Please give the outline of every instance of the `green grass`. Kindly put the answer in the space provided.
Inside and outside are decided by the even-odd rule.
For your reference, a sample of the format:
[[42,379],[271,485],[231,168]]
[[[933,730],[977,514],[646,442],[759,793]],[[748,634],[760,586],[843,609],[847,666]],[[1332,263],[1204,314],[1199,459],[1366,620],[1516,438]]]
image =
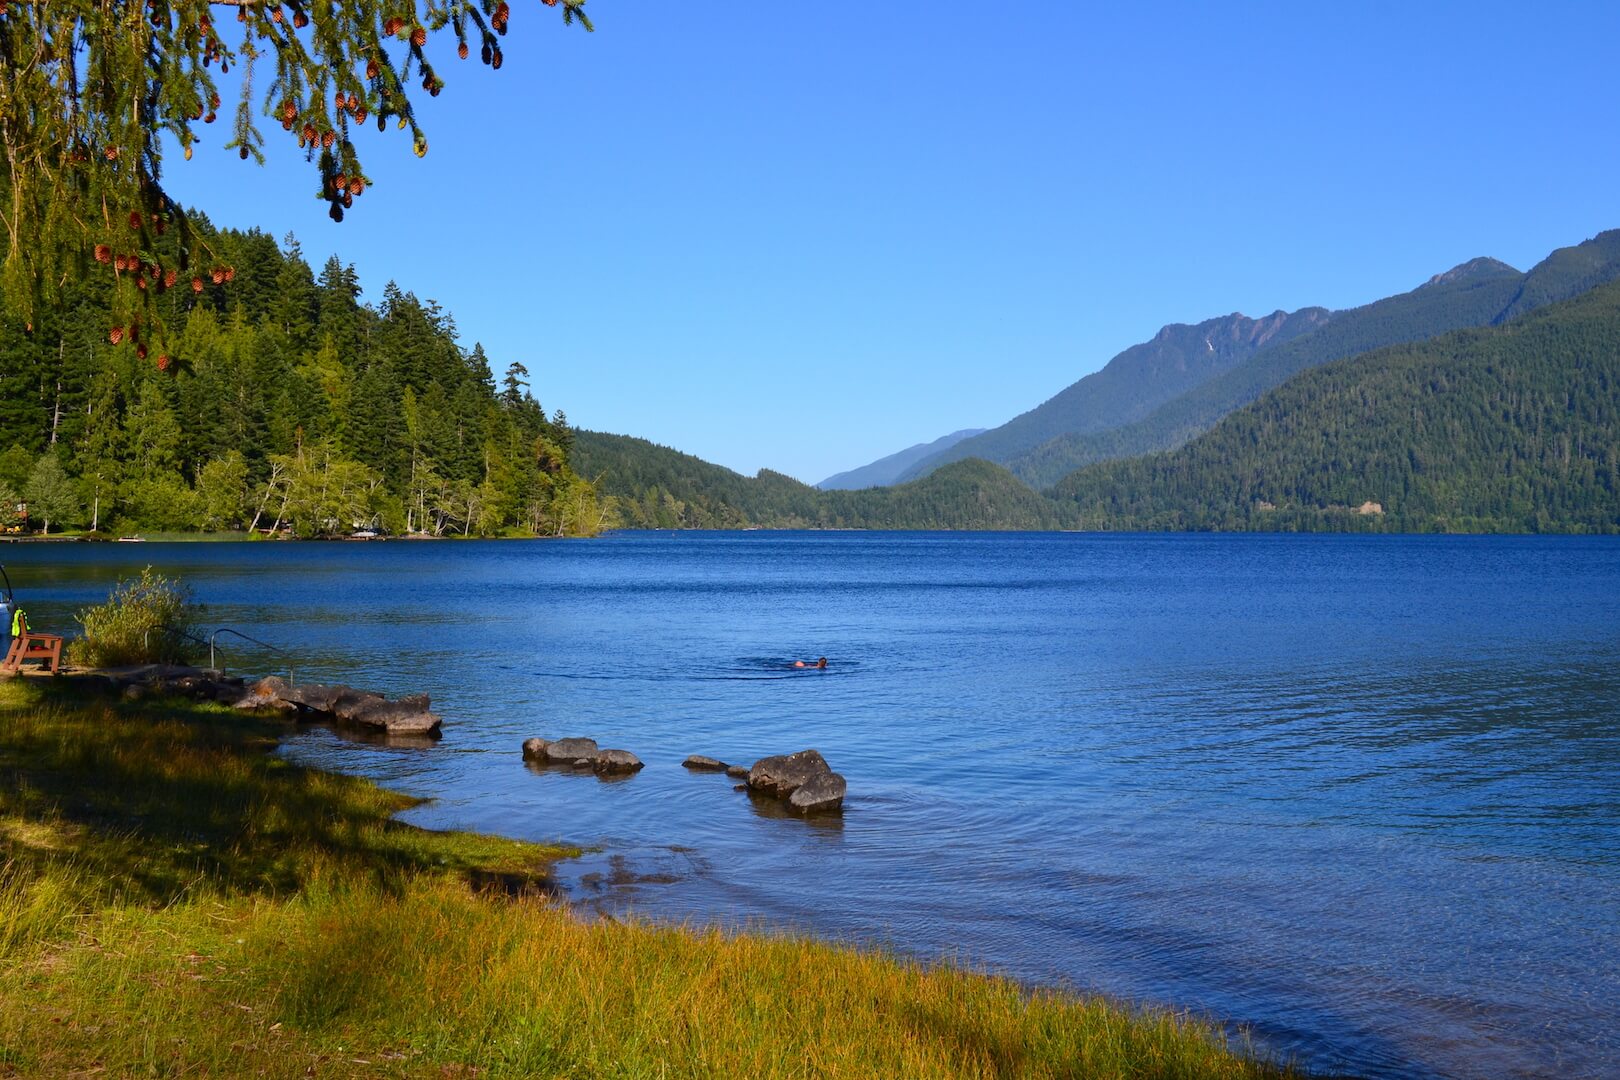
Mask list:
[[503,839],[419,830],[392,820],[411,800],[361,780],[298,767],[271,753],[281,730],[274,722],[177,702],[93,701],[68,686],[0,682],[0,1075],[651,1077],[1273,1077],[1293,1074],[1242,1056],[1204,1024],[1056,993],[1032,993],[1009,981],[796,939],[578,919],[545,894],[548,864],[571,853]]

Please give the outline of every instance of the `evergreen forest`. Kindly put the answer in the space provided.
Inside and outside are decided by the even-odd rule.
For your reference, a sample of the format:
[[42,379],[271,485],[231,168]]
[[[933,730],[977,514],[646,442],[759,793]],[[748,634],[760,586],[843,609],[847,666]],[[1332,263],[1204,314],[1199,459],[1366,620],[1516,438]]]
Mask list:
[[291,236],[281,245],[260,231],[215,230],[200,212],[191,218],[225,272],[189,281],[144,280],[166,332],[164,354],[151,356],[137,326],[114,326],[110,290],[100,275],[84,275],[29,327],[16,305],[0,301],[0,532],[80,530],[100,534],[204,531],[328,538],[363,532],[418,536],[590,535],[610,524],[605,503],[569,463],[574,437],[561,410],[548,416],[530,391],[522,363],[508,362],[498,380],[482,347],[463,348],[451,314],[389,281],[376,305],[363,303],[357,274],[334,255],[316,273]]

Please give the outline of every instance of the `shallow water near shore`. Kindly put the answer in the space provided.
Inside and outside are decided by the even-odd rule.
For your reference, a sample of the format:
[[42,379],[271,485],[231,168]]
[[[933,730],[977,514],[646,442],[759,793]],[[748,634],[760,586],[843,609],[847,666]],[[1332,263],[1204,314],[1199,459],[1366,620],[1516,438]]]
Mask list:
[[[1620,1058],[1620,541],[1604,538],[754,533],[631,534],[580,543],[15,545],[0,553],[37,625],[63,629],[117,577],[149,563],[193,584],[213,626],[231,626],[289,649],[296,678],[432,693],[446,732],[431,748],[359,744],[318,728],[292,739],[286,753],[434,799],[409,820],[600,848],[561,871],[572,896],[590,910],[806,931],[1249,1024],[1264,1045],[1322,1071],[1393,1077],[1616,1076]],[[742,763],[812,745],[850,780],[843,815],[803,821],[678,764],[690,752]],[[585,735],[638,753],[648,767],[621,781],[524,766],[518,745],[527,736]],[[229,667],[285,674],[287,660],[245,647],[226,649]],[[826,654],[826,671],[792,668]]]

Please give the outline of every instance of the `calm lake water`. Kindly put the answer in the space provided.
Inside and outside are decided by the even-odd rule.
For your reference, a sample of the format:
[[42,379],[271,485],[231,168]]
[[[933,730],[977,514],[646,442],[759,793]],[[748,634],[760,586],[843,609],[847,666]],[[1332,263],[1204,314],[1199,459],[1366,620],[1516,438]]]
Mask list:
[[[364,746],[312,729],[286,751],[301,760],[368,775],[432,800],[409,820],[600,848],[562,873],[580,903],[609,912],[786,928],[994,969],[1027,980],[1186,1008],[1252,1028],[1264,1044],[1326,1072],[1395,1077],[1617,1076],[1620,1060],[1620,541],[1576,538],[690,533],[626,535],[586,542],[428,544],[0,545],[2,560],[39,623],[65,626],[117,576],[147,563],[191,581],[215,625],[236,626],[296,653],[296,677],[432,693],[446,732],[432,748]],[[689,752],[740,763],[809,746],[819,748],[851,786],[842,818],[800,821],[755,805],[724,777],[681,769]],[[527,736],[586,735],[636,752],[648,767],[621,782],[526,768],[518,744]],[[282,661],[234,648],[227,660],[241,670],[273,671]],[[790,661],[826,654],[830,669],[796,673]]]

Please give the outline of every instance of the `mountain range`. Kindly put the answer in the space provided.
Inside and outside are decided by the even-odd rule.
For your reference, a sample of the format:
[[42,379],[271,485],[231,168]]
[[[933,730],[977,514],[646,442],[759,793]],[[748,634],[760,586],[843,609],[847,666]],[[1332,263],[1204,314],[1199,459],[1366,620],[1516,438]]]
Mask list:
[[[1495,325],[1620,276],[1620,230],[1607,231],[1581,244],[1557,250],[1525,273],[1494,259],[1476,258],[1433,277],[1411,291],[1341,312],[1309,307],[1290,316],[1278,313],[1256,323],[1238,314],[1188,327],[1176,324],[1162,328],[1152,341],[1132,347],[1036,408],[978,436],[961,441],[912,465],[899,479],[914,479],[952,460],[976,455],[1001,464],[1036,488],[1047,488],[1075,469],[1094,462],[1171,449],[1213,426],[1222,417],[1304,369],[1376,348],[1421,340],[1463,327]],[[1204,364],[1187,363],[1187,353],[1199,349],[1200,334],[1236,334],[1281,319],[1276,332],[1251,338],[1250,348],[1233,347],[1231,361],[1222,363],[1212,335]]]
[[[811,487],[767,469],[752,479],[641,439],[579,431],[575,448],[580,471],[614,496],[623,524],[634,527],[719,527],[1321,529],[1510,531],[1620,531],[1617,395],[1620,371],[1620,235],[1614,230],[1557,251],[1525,273],[1492,258],[1471,259],[1402,294],[1343,311],[1309,308],[1252,319],[1236,314],[1193,324],[1173,324],[1003,427],[917,446]],[[897,474],[898,484],[838,490]]]
[[986,428],[960,430],[928,443],[918,444],[856,469],[836,474],[815,485],[824,490],[844,489],[855,490],[894,484],[915,464],[933,455],[942,453],[963,440],[982,433]]

